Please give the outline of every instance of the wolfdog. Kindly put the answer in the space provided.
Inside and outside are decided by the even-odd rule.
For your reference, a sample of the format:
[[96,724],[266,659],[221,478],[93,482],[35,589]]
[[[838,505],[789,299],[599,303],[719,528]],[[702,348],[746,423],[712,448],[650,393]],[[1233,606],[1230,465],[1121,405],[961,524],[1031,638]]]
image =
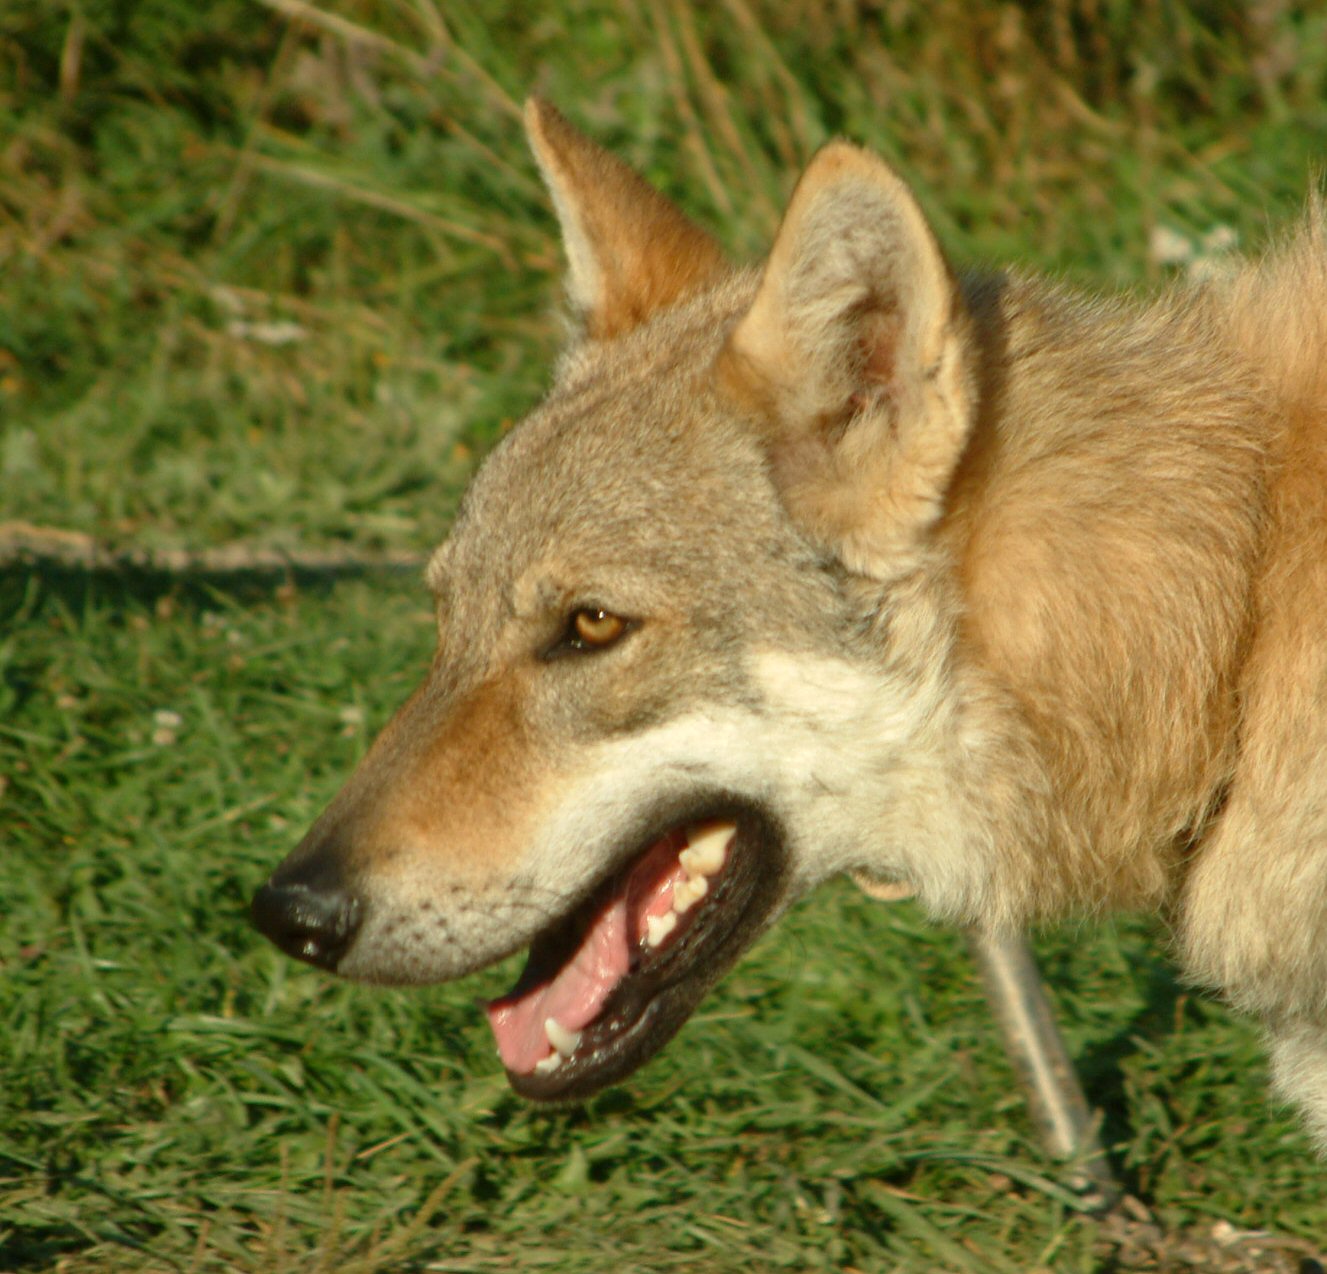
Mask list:
[[1218,280],[1182,285],[1149,302],[1091,300],[1015,272],[955,272],[907,185],[883,162],[846,141],[827,144],[806,168],[763,265],[734,269],[713,239],[631,170],[536,99],[527,106],[527,130],[564,233],[574,331],[546,400],[485,462],[425,576],[437,604],[437,658],[335,799],[253,901],[256,924],[286,952],[354,979],[410,984],[455,978],[528,946],[528,964],[516,987],[487,1010],[511,1084],[532,1099],[578,1098],[626,1075],[661,1047],[738,955],[800,895],[839,872],[918,899],[934,917],[1000,933],[1063,914],[1146,907],[1169,919],[1184,974],[1266,1023],[1276,1083],[1327,1147],[1327,233],[1319,201],[1282,247]]

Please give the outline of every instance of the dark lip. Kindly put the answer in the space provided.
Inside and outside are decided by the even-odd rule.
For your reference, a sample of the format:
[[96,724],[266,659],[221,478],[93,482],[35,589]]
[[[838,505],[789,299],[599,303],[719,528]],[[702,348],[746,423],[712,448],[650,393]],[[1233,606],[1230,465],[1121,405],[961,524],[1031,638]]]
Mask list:
[[593,891],[589,900],[533,941],[529,965],[516,986],[527,985],[574,946],[590,909],[620,882],[622,876],[650,846],[671,829],[690,823],[720,819],[734,822],[737,830],[729,863],[687,931],[657,958],[632,969],[611,995],[596,1019],[585,1027],[576,1053],[547,1074],[507,1072],[512,1089],[526,1098],[541,1102],[579,1101],[630,1075],[659,1051],[682,1026],[706,994],[772,920],[786,891],[786,852],[777,822],[767,810],[752,801],[724,793],[712,793],[656,813],[640,836],[629,842],[638,846],[620,867]]

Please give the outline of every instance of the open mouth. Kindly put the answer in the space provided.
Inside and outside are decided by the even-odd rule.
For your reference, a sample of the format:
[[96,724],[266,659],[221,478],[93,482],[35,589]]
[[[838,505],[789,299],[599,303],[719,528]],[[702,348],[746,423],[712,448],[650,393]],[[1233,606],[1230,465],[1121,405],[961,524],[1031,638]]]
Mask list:
[[778,839],[768,819],[752,808],[714,811],[678,822],[651,841],[573,913],[534,940],[525,969],[512,991],[487,1005],[490,1023],[512,1086],[522,1095],[539,1100],[582,1098],[627,1075],[654,1054],[681,1026],[705,993],[770,919],[781,889],[782,865]]

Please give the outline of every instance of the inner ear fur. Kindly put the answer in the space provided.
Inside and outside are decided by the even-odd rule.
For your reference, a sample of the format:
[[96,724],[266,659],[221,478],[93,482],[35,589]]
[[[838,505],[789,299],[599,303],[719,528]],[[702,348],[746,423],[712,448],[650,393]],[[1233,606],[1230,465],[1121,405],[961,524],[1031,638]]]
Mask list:
[[716,282],[729,269],[718,243],[643,179],[630,166],[580,133],[551,104],[532,96],[524,107],[527,136],[558,213],[569,267],[567,286],[570,300],[588,339],[607,339],[624,334],[655,314]]
[[794,191],[751,306],[732,331],[716,367],[720,385],[758,419],[766,437],[774,474],[790,513],[851,569],[870,576],[898,574],[940,515],[944,494],[967,439],[972,412],[969,322],[956,280],[912,193],[884,162],[857,147],[837,141],[817,153]]

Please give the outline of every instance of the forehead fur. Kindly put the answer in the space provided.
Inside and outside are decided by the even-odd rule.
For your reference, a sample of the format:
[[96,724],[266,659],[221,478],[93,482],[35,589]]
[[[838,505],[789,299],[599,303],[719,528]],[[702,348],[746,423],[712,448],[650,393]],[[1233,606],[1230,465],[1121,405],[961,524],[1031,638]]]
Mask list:
[[747,559],[756,543],[780,559],[803,549],[781,512],[755,432],[734,416],[714,389],[712,367],[728,329],[752,298],[755,276],[738,274],[704,297],[665,313],[619,340],[579,345],[564,358],[550,397],[495,450],[468,491],[451,537],[430,565],[430,583],[447,593],[474,579],[511,584],[533,568],[570,574],[573,588],[628,564],[636,581],[681,579],[702,592],[723,570],[698,570],[698,557],[714,561],[739,552]]

